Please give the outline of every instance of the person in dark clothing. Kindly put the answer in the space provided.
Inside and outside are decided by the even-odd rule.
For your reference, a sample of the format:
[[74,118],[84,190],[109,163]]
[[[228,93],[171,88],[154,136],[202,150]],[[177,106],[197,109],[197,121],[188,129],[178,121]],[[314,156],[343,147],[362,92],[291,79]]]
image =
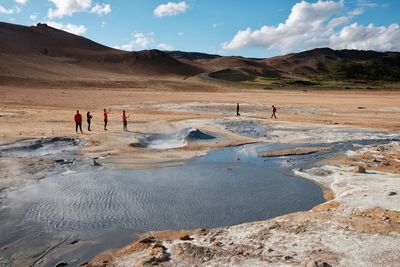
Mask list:
[[87,117],[88,131],[91,131],[91,127],[90,129],[91,126],[91,124],[92,114],[91,116],[90,111],[87,112]]
[[239,114],[240,108],[239,103],[237,103],[236,110],[237,116],[240,116],[240,112]]
[[107,113],[106,109],[104,109],[104,130],[107,131],[108,117],[108,111]]
[[82,130],[82,117],[80,113],[79,114],[79,110],[77,110],[77,112],[74,117],[74,120],[76,124],[76,132],[78,132],[78,126],[79,128],[81,133],[83,133]]
[[273,118],[277,119],[276,114],[277,109],[276,108],[273,104],[272,107],[272,113],[271,118]]
[[128,131],[127,127],[128,121],[127,123],[127,118],[129,118],[129,116],[127,116],[125,111],[124,109],[122,114],[123,126],[123,131]]

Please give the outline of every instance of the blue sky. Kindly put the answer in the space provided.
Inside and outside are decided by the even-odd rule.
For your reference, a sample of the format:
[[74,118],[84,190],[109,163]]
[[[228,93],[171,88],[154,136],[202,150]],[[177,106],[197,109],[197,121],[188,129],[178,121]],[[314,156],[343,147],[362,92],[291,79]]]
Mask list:
[[337,49],[345,48],[400,51],[400,1],[394,0],[381,1],[365,0],[296,1],[292,0],[271,1],[263,0],[193,0],[179,1],[143,0],[0,0],[0,21],[26,25],[32,25],[38,22],[45,22],[52,26],[85,36],[90,39],[109,46],[127,50],[138,50],[154,48],[172,50],[194,51],[227,55],[238,55],[250,57],[267,57],[319,47],[327,46]]

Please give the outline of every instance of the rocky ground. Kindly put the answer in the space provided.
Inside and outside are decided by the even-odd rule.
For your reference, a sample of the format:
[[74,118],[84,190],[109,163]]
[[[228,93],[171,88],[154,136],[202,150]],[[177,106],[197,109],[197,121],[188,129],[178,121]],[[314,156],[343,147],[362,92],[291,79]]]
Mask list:
[[[332,190],[333,198],[309,211],[290,214],[266,221],[247,223],[230,227],[214,229],[199,229],[188,231],[168,231],[148,233],[132,244],[112,252],[105,252],[94,259],[88,266],[257,266],[396,266],[400,261],[400,176],[391,172],[399,159],[400,147],[397,142],[362,147],[358,152],[350,152],[344,161],[353,164],[331,165],[296,171],[298,175],[311,179]],[[355,160],[366,157],[370,161],[388,159],[386,163],[377,167],[362,163],[354,164]]]

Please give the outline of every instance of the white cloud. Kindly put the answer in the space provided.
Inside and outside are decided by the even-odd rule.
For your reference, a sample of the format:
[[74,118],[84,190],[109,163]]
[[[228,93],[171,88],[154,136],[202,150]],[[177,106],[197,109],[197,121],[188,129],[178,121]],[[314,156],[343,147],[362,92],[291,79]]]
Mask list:
[[350,25],[345,27],[339,32],[335,34],[330,37],[330,47],[337,49],[353,49],[370,50],[387,51],[400,50],[400,24],[392,24],[386,27],[382,26],[381,27],[377,27],[370,23],[367,27],[354,23]]
[[13,0],[18,4],[25,5],[28,1],[29,0]]
[[310,3],[303,1],[294,5],[289,16],[285,22],[281,23],[277,26],[263,26],[259,29],[253,31],[249,28],[238,32],[231,42],[223,44],[223,49],[238,49],[251,46],[260,47],[271,49],[278,49],[284,51],[289,51],[300,43],[302,45],[306,47],[310,44],[315,44],[320,42],[325,32],[323,25],[328,20],[344,9],[344,5],[343,1],[336,2],[334,1],[319,1],[315,3]]
[[30,19],[34,21],[37,19],[37,15],[30,15]]
[[8,9],[6,8],[1,5],[0,6],[0,14],[13,14],[14,12],[14,10],[10,9]]
[[108,4],[99,4],[97,3],[92,7],[91,12],[91,13],[95,13],[99,15],[105,15],[111,12],[111,6]]
[[48,17],[52,19],[53,18],[61,18],[65,16],[70,16],[74,13],[79,12],[81,12],[91,7],[92,3],[91,0],[48,0],[53,3],[56,7],[55,9],[50,8],[48,11]]
[[114,46],[113,48],[126,51],[133,51],[135,47],[134,43],[132,41],[127,44],[125,44],[118,46]]
[[[223,49],[227,50],[234,49],[239,49],[247,47],[258,47],[268,49],[277,49],[283,52],[288,52],[327,46],[338,49],[350,48],[353,49],[363,49],[386,50],[399,49],[400,43],[399,28],[399,24],[393,24],[387,27],[377,27],[371,24],[367,26],[356,24],[350,24],[353,17],[362,14],[365,8],[359,8],[346,12],[343,0],[337,1],[330,0],[328,1],[319,0],[314,3],[302,1],[294,5],[286,21],[275,26],[265,25],[259,29],[253,30],[249,28],[239,31],[230,42],[226,42],[221,45]],[[369,1],[367,4],[372,5]]]
[[126,44],[115,46],[114,47],[114,48],[123,50],[130,51],[141,49],[148,49],[149,45],[154,42],[153,38],[154,34],[153,32],[150,32],[146,34],[144,33],[138,32],[140,33],[134,33],[133,35],[133,39]]
[[48,21],[50,22],[46,22],[49,26],[72,33],[73,34],[79,35],[83,35],[87,30],[87,29],[84,25],[66,24],[61,23],[53,21]]
[[134,43],[141,48],[147,49],[149,44],[152,41],[151,36],[155,35],[152,32],[147,34],[141,33],[135,33],[134,36]]
[[189,8],[190,7],[186,2],[182,1],[182,2],[177,3],[171,2],[166,3],[168,4],[162,4],[156,7],[154,11],[154,15],[158,17],[171,16],[175,16],[182,13],[185,13]]
[[160,43],[158,46],[158,48],[162,50],[166,50],[168,51],[173,50],[173,47],[170,45],[164,43]]
[[48,0],[55,5],[55,9],[51,8],[48,11],[48,16],[50,19],[57,18],[61,18],[65,16],[70,16],[74,14],[74,13],[86,11],[93,13],[100,14],[98,15],[103,15],[107,14],[111,12],[111,6],[108,4],[101,4],[97,3],[92,7],[92,0]]

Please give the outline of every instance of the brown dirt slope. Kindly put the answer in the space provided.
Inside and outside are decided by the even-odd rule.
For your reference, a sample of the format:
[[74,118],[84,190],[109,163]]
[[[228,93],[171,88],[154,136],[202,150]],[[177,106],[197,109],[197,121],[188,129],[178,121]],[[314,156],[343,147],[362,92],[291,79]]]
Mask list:
[[29,27],[0,22],[0,76],[3,82],[11,81],[15,78],[42,79],[74,79],[74,80],[91,78],[98,79],[114,79],[116,75],[120,75],[119,79],[127,79],[131,76],[161,75],[190,76],[202,72],[198,68],[181,62],[163,52],[156,50],[148,50],[136,52],[128,52],[115,49],[99,44],[83,37],[52,28],[45,24]]

